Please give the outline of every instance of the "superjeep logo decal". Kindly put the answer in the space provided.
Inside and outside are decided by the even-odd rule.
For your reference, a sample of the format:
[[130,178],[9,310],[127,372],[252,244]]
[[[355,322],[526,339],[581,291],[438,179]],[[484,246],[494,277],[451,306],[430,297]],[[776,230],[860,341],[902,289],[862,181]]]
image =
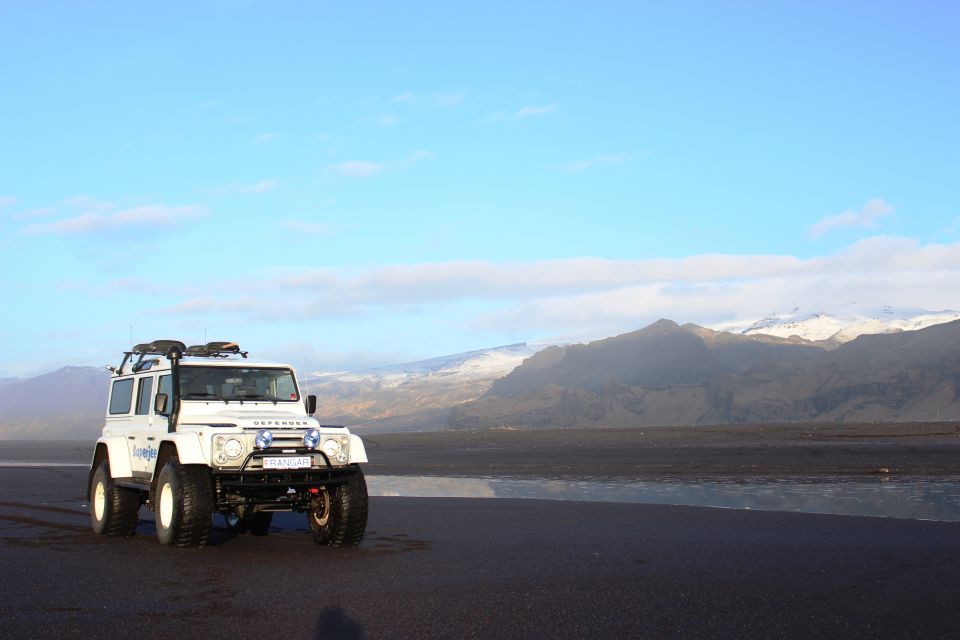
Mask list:
[[156,458],[158,454],[158,450],[152,446],[142,447],[136,447],[135,445],[133,452],[133,457],[141,459],[147,462]]

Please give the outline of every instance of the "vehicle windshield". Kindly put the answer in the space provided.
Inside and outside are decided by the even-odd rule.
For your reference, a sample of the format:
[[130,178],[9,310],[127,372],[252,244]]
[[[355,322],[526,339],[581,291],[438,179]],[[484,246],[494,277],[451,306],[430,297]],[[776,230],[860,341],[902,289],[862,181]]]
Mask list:
[[224,367],[218,366],[182,366],[180,370],[180,392],[182,400],[249,401],[293,402],[300,400],[292,370],[283,368]]

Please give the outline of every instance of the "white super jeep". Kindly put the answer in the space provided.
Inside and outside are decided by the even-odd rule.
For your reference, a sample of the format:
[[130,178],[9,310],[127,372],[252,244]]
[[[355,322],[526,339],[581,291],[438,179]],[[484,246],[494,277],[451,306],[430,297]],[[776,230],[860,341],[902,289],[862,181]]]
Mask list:
[[368,462],[362,440],[342,426],[321,425],[312,416],[316,408],[316,396],[302,397],[292,368],[286,365],[251,362],[235,343],[215,342],[187,348],[181,341],[162,340],[135,346],[113,370],[105,427],[96,445],[89,476],[92,529],[100,535],[134,536],[142,504],[155,513],[157,535],[162,544],[180,547],[205,546],[215,512],[223,514],[230,530],[262,535],[268,532],[274,511],[305,512],[317,544],[343,547],[358,544],[365,533],[368,502],[366,484],[359,464]]

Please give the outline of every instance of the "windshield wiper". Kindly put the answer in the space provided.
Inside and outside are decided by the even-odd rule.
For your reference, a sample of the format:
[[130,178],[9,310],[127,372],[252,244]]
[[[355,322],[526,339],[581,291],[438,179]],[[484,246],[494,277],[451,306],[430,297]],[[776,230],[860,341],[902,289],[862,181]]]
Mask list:
[[192,392],[181,395],[183,399],[188,399],[191,397],[207,398],[211,398],[222,401],[226,404],[229,404],[229,401],[215,394],[207,392]]
[[247,394],[240,397],[234,397],[234,399],[239,400],[241,403],[245,400],[256,400],[260,399],[270,401],[275,405],[278,403],[278,398],[261,394]]

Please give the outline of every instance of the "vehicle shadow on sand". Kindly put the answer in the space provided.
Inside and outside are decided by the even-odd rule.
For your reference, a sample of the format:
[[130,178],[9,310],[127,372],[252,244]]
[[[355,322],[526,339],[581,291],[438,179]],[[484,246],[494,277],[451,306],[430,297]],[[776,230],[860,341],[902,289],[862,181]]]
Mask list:
[[314,636],[318,640],[327,640],[331,639],[344,640],[362,640],[366,637],[362,627],[358,622],[348,616],[340,607],[331,606],[322,610],[318,618],[316,630]]

